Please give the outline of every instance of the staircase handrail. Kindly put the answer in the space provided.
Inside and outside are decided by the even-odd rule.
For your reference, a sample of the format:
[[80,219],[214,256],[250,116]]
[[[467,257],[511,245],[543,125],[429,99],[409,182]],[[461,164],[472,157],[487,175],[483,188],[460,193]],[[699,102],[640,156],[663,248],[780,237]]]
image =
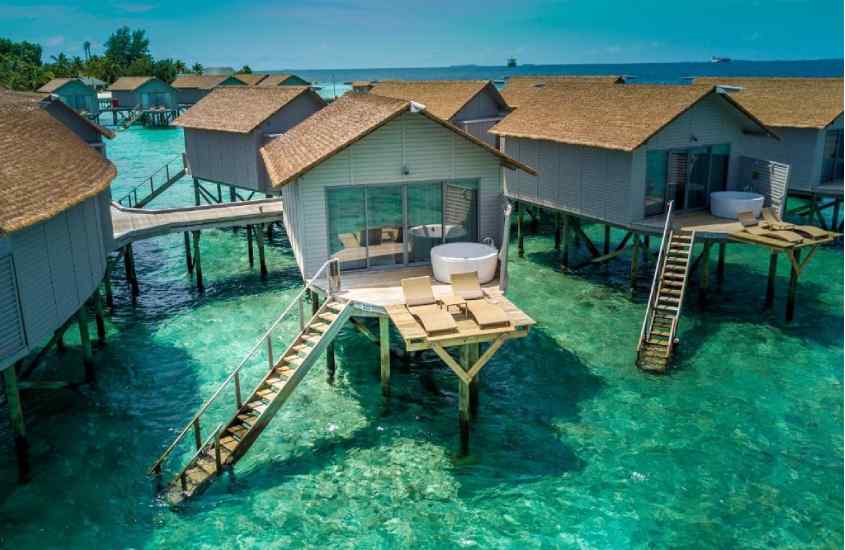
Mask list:
[[303,312],[302,301],[306,292],[310,290],[326,269],[330,269],[327,278],[327,290],[328,298],[332,297],[335,291],[340,289],[340,264],[338,258],[329,258],[317,271],[258,340],[238,365],[219,386],[212,396],[208,399],[204,403],[175,439],[152,465],[148,470],[148,474],[159,474],[163,463],[177,446],[193,428],[195,432],[198,450],[202,448],[199,420],[232,381],[236,381],[236,400],[240,407],[240,384],[239,375],[241,370],[246,364],[258,351],[261,347],[266,345],[268,352],[268,362],[272,369],[274,362],[271,337],[273,331],[295,306],[299,303],[300,325],[303,324]]
[[657,289],[665,258],[666,252],[669,246],[669,236],[672,227],[673,207],[673,201],[669,201],[668,207],[659,251],[646,311],[643,321],[641,332],[637,349],[638,352],[642,350],[644,339],[647,332],[651,316],[657,297]]
[[[175,175],[186,168],[185,155],[172,158],[147,177],[143,178],[140,183],[135,186],[127,193],[116,202],[121,205],[127,207],[133,207],[139,203],[138,195],[138,191],[143,187],[149,186],[149,194],[154,193],[156,189],[155,182],[155,177],[163,171],[165,172],[165,179],[163,185],[170,181],[171,172],[170,168],[173,163],[177,161],[181,161],[181,166],[175,169],[173,173]],[[142,195],[142,200],[145,198]]]

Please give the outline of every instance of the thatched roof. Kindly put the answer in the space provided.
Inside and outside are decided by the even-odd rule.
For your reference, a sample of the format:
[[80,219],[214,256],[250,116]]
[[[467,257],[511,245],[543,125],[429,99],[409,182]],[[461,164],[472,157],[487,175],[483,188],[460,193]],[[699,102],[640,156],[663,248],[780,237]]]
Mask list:
[[555,90],[549,89],[518,108],[490,130],[492,134],[627,151],[633,151],[673,121],[706,97],[716,95],[743,113],[763,131],[771,133],[762,123],[725,94],[718,93],[715,88],[698,86],[644,85],[628,85],[569,86]]
[[133,91],[137,89],[141,86],[154,79],[156,77],[148,76],[140,76],[136,77],[120,77],[106,89],[110,91]]
[[544,90],[565,86],[582,85],[623,84],[625,79],[621,76],[607,75],[586,76],[568,75],[556,75],[554,76],[516,76],[509,78],[501,93],[507,103],[510,107],[515,108],[528,101]]
[[216,88],[175,120],[172,125],[187,128],[210,130],[238,133],[249,133],[296,98],[303,94],[310,94],[321,104],[325,103],[317,94],[305,86],[254,87],[250,86],[226,86]]
[[39,88],[37,91],[43,93],[53,93],[55,92],[70,82],[77,81],[84,84],[79,78],[54,78]]
[[507,110],[507,104],[493,84],[487,80],[410,80],[406,81],[392,80],[379,81],[371,90],[370,93],[424,104],[429,112],[442,119],[449,120],[478,95],[484,92],[490,94],[494,100],[498,103],[501,110]]
[[769,126],[803,128],[824,128],[843,113],[843,78],[762,78],[740,77],[708,77],[695,79],[694,84],[706,86],[741,86],[741,91],[728,90],[735,100]]
[[170,85],[177,89],[193,89],[210,90],[221,84],[233,76],[231,75],[208,75],[188,74],[177,77]]
[[262,81],[270,75],[262,73],[259,74],[253,73],[239,73],[234,75],[234,76],[248,85],[253,86],[258,85]]
[[48,113],[37,95],[0,91],[0,189],[4,198],[0,202],[0,234],[17,231],[51,218],[106,189],[117,173],[113,164],[79,138],[75,133]]
[[256,85],[263,87],[270,87],[277,86],[286,85],[289,80],[294,79],[302,80],[304,83],[304,79],[302,79],[296,75],[290,74],[269,74]]
[[486,150],[500,159],[503,164],[511,168],[523,170],[531,174],[537,174],[533,169],[509,157],[426,110],[420,105],[409,101],[368,94],[349,93],[343,96],[308,118],[284,134],[273,139],[261,148],[261,153],[273,186],[278,187],[290,182],[406,112],[417,112]]

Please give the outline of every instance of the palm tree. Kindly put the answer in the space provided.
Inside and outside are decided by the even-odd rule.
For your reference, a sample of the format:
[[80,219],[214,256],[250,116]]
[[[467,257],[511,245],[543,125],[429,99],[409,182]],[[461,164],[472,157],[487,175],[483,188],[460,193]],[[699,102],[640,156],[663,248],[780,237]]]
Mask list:
[[203,74],[204,69],[203,65],[197,62],[192,67],[192,72],[201,75]]
[[84,53],[84,54],[86,62],[90,61],[91,55],[91,45],[90,41],[86,41],[83,43]]
[[184,62],[180,60],[176,60],[174,63],[174,67],[177,73],[180,74],[186,73],[188,71],[188,67],[187,66]]

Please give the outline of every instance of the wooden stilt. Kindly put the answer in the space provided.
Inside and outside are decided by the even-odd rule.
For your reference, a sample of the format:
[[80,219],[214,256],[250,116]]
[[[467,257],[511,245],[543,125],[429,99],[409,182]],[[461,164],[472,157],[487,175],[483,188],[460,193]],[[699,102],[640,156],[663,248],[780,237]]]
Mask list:
[[184,232],[184,244],[187,270],[189,274],[193,272],[194,265],[192,256],[191,249],[190,237],[189,232]]
[[223,203],[222,186],[220,183],[216,184],[217,190],[217,201],[220,205],[221,204]]
[[703,304],[706,297],[707,292],[709,288],[709,261],[710,249],[712,245],[712,241],[708,240],[704,240],[703,249],[701,257],[699,280],[699,284],[700,298]]
[[629,280],[631,294],[636,293],[636,280],[638,267],[639,251],[640,241],[639,234],[635,233],[633,234],[632,255],[631,261],[630,282]]
[[608,255],[610,251],[611,228],[610,225],[604,224],[604,241],[603,254]]
[[77,313],[77,319],[83,353],[83,362],[85,373],[85,381],[90,383],[94,380],[93,361],[93,357],[88,326],[87,304],[83,303]]
[[135,269],[133,248],[131,243],[125,246],[124,255],[124,260],[127,280],[130,285],[133,303],[135,303],[139,294],[140,294],[137,278],[137,274]]
[[268,273],[266,263],[265,255],[264,242],[263,225],[259,223],[256,233],[257,249],[258,247],[260,270],[261,278],[266,279]]
[[54,332],[54,337],[56,349],[57,353],[63,353],[66,349],[64,342],[63,336],[64,332],[62,329],[59,329]]
[[382,390],[382,394],[386,397],[390,395],[390,345],[389,318],[386,316],[379,316],[379,336],[380,358],[380,370]]
[[273,222],[269,222],[268,221],[266,231],[267,229],[267,241],[268,243],[272,242],[273,236]]
[[194,268],[196,275],[196,280],[197,288],[200,292],[204,292],[204,285],[201,261],[201,249],[200,245],[201,231],[197,230],[193,230],[191,233],[193,238]]
[[775,291],[775,284],[777,271],[778,253],[773,251],[770,256],[769,268],[765,304],[765,308],[768,309],[772,307],[774,301]]
[[[480,372],[478,372],[470,382],[469,392],[470,406],[470,413],[473,420],[478,417],[479,394]],[[475,343],[470,346],[470,352],[468,365],[475,365],[480,356],[480,343]]]
[[106,304],[109,310],[113,310],[114,306],[114,302],[113,293],[112,289],[110,275],[110,269],[106,274],[103,281],[105,290],[106,298]]
[[248,256],[249,264],[251,268],[254,266],[254,261],[253,238],[253,225],[247,225],[246,228],[247,238],[248,252]]
[[836,230],[839,226],[839,214],[841,201],[837,198],[834,199],[831,226],[831,230]]
[[554,238],[555,240],[554,249],[559,251],[561,244],[561,217],[560,213],[555,213],[555,231]]
[[336,368],[335,345],[333,341],[332,343],[328,344],[326,350],[326,359],[328,379],[330,384],[334,383]]
[[648,263],[650,255],[650,236],[646,234],[643,238],[643,261],[646,265]]
[[571,220],[569,214],[563,214],[563,228],[562,243],[561,266],[564,271],[569,270],[569,249],[571,225]]
[[718,244],[717,277],[717,284],[720,289],[724,283],[725,273],[725,265],[726,245],[726,241],[720,241]]
[[518,254],[519,257],[524,257],[524,246],[523,223],[523,208],[520,207],[520,203],[516,202],[517,216],[517,232]]
[[191,179],[193,180],[193,185],[195,200],[195,206],[199,206],[201,201],[200,192],[199,182],[197,178],[195,177]]
[[537,234],[539,227],[540,208],[534,208],[531,212],[531,220],[530,229],[532,234]]
[[19,483],[27,483],[30,478],[30,472],[28,450],[28,442],[26,436],[25,422],[22,409],[20,396],[17,384],[17,375],[16,368],[23,363],[19,362],[3,370],[5,392],[16,451]]
[[[470,392],[469,383],[459,377],[459,420],[460,442],[460,455],[465,456],[469,454],[469,437],[471,413],[470,412]],[[470,366],[469,360],[470,350],[469,352],[470,344],[464,344],[461,349],[461,366],[464,370],[468,370]]]
[[98,340],[97,344],[101,347],[105,345],[106,341],[106,332],[104,320],[104,312],[100,290],[99,288],[95,290],[93,299],[94,301],[95,316]]
[[791,322],[794,318],[798,280],[800,273],[800,262],[801,252],[799,248],[794,250],[788,250],[787,254],[791,256],[790,260],[790,275],[787,298],[786,311],[786,321],[787,323]]

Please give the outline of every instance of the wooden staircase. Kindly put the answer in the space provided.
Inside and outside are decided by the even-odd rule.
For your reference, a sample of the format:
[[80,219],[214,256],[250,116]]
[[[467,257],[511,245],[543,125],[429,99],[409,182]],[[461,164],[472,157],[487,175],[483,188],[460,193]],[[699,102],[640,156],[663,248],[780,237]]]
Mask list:
[[172,159],[154,172],[117,201],[119,205],[129,208],[143,208],[188,173],[187,161],[184,155]]
[[676,335],[689,273],[690,263],[695,236],[695,231],[679,230],[671,230],[671,204],[670,204],[654,278],[637,350],[637,366],[643,370],[651,372],[661,373],[666,372],[674,347],[677,343]]
[[140,104],[135,106],[129,114],[127,118],[121,123],[119,130],[126,130],[134,124],[143,114]]
[[[335,338],[351,315],[353,307],[347,302],[333,297],[330,273],[329,297],[311,318],[306,321],[303,315],[303,298],[317,277],[313,278],[277,319],[248,355],[220,386],[212,397],[207,401],[174,441],[151,467],[149,473],[161,476],[163,465],[180,442],[193,431],[196,450],[188,462],[161,491],[161,495],[168,503],[175,505],[201,492],[228,467],[233,466],[250,448],[326,348]],[[235,401],[234,412],[228,421],[219,425],[203,443],[200,431],[200,418],[231,383],[234,387]],[[271,336],[273,331],[298,302],[300,317],[300,331],[278,360],[274,359]],[[242,366],[262,348],[266,348],[269,368],[247,399],[241,399],[240,378]],[[331,260],[319,270],[334,264],[335,288],[339,287],[339,266],[336,260]]]

